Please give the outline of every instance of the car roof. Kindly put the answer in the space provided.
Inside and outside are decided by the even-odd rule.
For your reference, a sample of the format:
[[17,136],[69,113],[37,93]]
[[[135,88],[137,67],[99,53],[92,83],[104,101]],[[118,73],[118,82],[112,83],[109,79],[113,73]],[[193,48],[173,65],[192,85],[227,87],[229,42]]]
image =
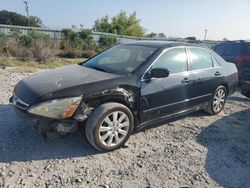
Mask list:
[[178,46],[192,46],[201,47],[205,48],[202,46],[197,44],[184,42],[180,42],[166,41],[161,41],[153,40],[155,41],[147,40],[142,40],[144,41],[140,41],[132,42],[124,44],[125,45],[138,46],[142,46],[158,48],[166,48]]

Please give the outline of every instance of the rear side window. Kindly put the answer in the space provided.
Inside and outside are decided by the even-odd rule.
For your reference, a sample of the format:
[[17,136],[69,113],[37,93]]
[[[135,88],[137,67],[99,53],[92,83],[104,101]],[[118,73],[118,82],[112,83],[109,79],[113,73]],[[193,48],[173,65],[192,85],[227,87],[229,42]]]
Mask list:
[[177,49],[172,49],[162,54],[153,65],[152,68],[165,68],[169,70],[170,74],[173,74],[182,72],[187,71],[187,59],[186,52],[184,48],[175,48]]
[[191,48],[189,49],[190,53],[190,57],[192,64],[192,70],[196,70],[200,69],[211,68],[213,67],[213,64],[211,56],[209,52],[210,51],[204,50],[206,49],[196,48]]
[[211,54],[211,57],[213,62],[213,66],[216,67],[220,67],[220,65],[216,58]]

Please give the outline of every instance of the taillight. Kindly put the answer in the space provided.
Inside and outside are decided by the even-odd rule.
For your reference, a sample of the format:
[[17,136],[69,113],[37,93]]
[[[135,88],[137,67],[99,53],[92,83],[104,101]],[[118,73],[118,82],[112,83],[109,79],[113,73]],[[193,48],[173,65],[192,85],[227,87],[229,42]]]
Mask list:
[[250,55],[239,55],[235,57],[235,60],[238,62],[250,62]]

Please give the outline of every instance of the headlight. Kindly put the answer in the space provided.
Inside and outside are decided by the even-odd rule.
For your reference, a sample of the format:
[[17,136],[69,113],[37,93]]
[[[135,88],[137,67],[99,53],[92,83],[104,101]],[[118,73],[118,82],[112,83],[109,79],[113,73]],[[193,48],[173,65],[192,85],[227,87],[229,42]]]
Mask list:
[[72,117],[72,116],[78,107],[81,101],[82,97],[73,97],[75,98],[71,98],[57,99],[48,101],[40,103],[37,105],[33,106],[28,109],[28,112],[34,114],[46,117],[53,118],[62,119],[66,119]]

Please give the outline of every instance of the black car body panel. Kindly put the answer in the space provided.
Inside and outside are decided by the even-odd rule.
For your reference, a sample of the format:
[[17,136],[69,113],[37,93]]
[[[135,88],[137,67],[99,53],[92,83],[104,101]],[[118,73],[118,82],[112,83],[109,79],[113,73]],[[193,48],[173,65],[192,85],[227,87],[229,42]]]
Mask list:
[[[128,46],[134,45],[139,46],[148,46],[156,48],[156,51],[144,62],[131,73],[124,75],[109,73],[85,67],[85,64],[73,65],[42,72],[24,79],[17,84],[14,90],[14,97],[10,98],[11,103],[16,98],[28,104],[28,108],[44,101],[61,98],[82,96],[82,101],[77,110],[71,118],[67,120],[55,119],[48,119],[47,124],[51,124],[51,126],[59,127],[60,123],[68,125],[68,122],[75,121],[81,122],[86,120],[91,114],[94,109],[101,104],[108,102],[117,102],[126,105],[133,113],[136,124],[136,128],[140,129],[149,123],[155,122],[165,117],[170,117],[185,112],[198,110],[206,107],[217,86],[224,85],[228,90],[229,95],[235,91],[238,83],[237,71],[235,65],[226,62],[211,50],[202,48],[215,58],[219,66],[206,69],[196,70],[192,70],[192,63],[189,57],[189,48],[199,48],[199,46],[183,43],[175,43],[151,41],[146,43],[145,41],[126,44],[124,45]],[[145,74],[160,56],[166,51],[181,48],[185,50],[187,65],[187,70],[183,72],[175,74],[170,74],[167,78],[151,79],[149,80],[145,79]],[[30,115],[27,110],[20,109],[17,104],[14,108],[19,108],[18,113],[26,114],[26,117]],[[38,122],[39,118],[35,116],[36,124],[43,124]]]

